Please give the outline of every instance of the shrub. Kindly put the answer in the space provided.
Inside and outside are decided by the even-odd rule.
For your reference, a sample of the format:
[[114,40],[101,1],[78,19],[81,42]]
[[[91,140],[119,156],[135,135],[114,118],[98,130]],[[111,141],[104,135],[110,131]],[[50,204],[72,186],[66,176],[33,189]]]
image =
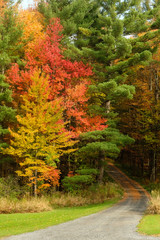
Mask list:
[[18,182],[18,179],[14,177],[10,176],[9,176],[5,178],[0,178],[0,197],[7,198],[7,197],[12,198],[17,198],[25,194],[26,190],[25,188],[20,186]]
[[151,192],[151,197],[147,211],[147,213],[152,214],[160,214],[160,190],[158,191],[159,190],[155,190]]
[[92,176],[88,175],[76,175],[72,177],[66,177],[62,180],[62,184],[64,188],[65,191],[74,192],[75,190],[75,192],[79,190],[81,190],[92,184],[94,180]]
[[158,182],[159,183],[155,182],[157,183],[149,183],[145,185],[145,187],[147,190],[148,191],[151,193],[151,192],[155,190],[156,191],[160,191],[160,183]]
[[62,184],[65,191],[70,192],[76,192],[86,188],[91,185],[95,182],[97,175],[98,177],[99,171],[96,169],[92,169],[94,168],[89,169],[85,168],[87,169],[80,169],[76,171],[78,175],[70,176],[65,177],[62,181]]
[[80,175],[89,175],[98,176],[99,172],[98,170],[93,168],[94,169],[83,169],[77,170],[77,173]]
[[114,183],[109,182],[105,184],[95,184],[89,187],[87,191],[84,191],[84,197],[86,197],[92,199],[92,203],[104,202],[105,201],[108,199],[112,198],[116,198],[121,196],[123,195],[123,191],[118,185]]

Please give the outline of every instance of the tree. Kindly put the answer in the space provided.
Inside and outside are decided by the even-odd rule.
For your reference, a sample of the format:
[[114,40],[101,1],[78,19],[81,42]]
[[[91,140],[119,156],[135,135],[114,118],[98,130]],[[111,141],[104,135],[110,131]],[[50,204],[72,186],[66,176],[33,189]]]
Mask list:
[[[0,77],[0,150],[3,148],[8,147],[8,141],[9,141],[8,137],[9,133],[8,128],[9,124],[11,124],[14,120],[15,122],[15,110],[10,106],[12,99],[11,94],[11,90],[9,90],[9,86],[5,81],[5,76],[1,74]],[[1,174],[4,174],[3,170],[3,166],[6,166],[8,161],[12,160],[6,156],[4,156],[1,154],[0,153],[0,158],[1,170],[2,170]]]
[[34,51],[35,46],[39,40],[44,38],[44,28],[42,22],[43,24],[43,15],[39,13],[36,9],[31,9],[23,10],[24,9],[20,10],[18,15],[19,21],[21,21],[23,24],[23,30],[22,43],[26,42],[25,43],[24,50],[26,52],[30,52]]
[[20,50],[22,46],[21,44],[18,44],[22,35],[22,25],[18,23],[16,8],[14,7],[13,6],[13,1],[9,0],[8,0],[3,9],[2,14],[0,14],[0,62],[1,73],[4,74],[8,67],[9,67],[11,63],[16,62],[20,60]]
[[121,133],[120,132],[119,130],[115,129],[115,127],[113,123],[109,123],[109,127],[101,131],[94,131],[86,133],[81,134],[80,137],[81,143],[81,147],[79,150],[80,155],[79,158],[84,160],[85,158],[85,164],[87,159],[88,160],[90,166],[96,168],[100,169],[100,173],[99,180],[101,182],[103,181],[104,169],[108,159],[115,159],[119,156],[120,151],[125,145],[130,144],[134,142],[134,140],[128,136]]
[[[12,109],[12,96],[11,98],[12,93],[6,80],[5,74],[11,63],[19,61],[19,58],[21,45],[18,45],[20,38],[22,35],[22,28],[20,24],[18,24],[17,15],[17,5],[12,3],[14,2],[9,0],[5,1],[2,0],[0,4],[0,60],[0,140],[0,147],[8,147],[9,135],[8,127],[15,118],[15,110]],[[0,162],[3,176],[4,175],[3,166],[7,167],[7,162],[12,160],[0,154]]]
[[48,25],[50,21],[50,19],[55,18],[59,18],[63,27],[63,46],[65,46],[69,44],[72,50],[66,49],[71,59],[72,58],[73,59],[77,51],[74,47],[73,43],[76,39],[79,32],[79,28],[90,28],[94,24],[95,18],[97,14],[97,6],[99,6],[96,1],[80,0],[75,1],[73,0],[70,1],[66,0],[59,1],[55,0],[40,0],[38,4],[38,8],[39,12],[43,14],[45,19],[46,25]]
[[[3,149],[3,154],[9,154],[15,157],[16,161],[19,163],[20,169],[16,171],[18,175],[27,178],[27,183],[34,185],[34,196],[38,195],[37,194],[37,187],[42,187],[50,186],[50,184],[44,182],[47,180],[51,181],[56,184],[58,184],[58,178],[59,173],[57,169],[57,164],[59,161],[59,157],[65,153],[69,153],[75,151],[72,147],[75,143],[75,142],[71,140],[71,135],[67,132],[66,132],[62,114],[63,110],[61,101],[59,100],[49,101],[50,97],[51,91],[49,84],[48,78],[39,72],[35,72],[32,78],[32,83],[26,94],[22,96],[23,102],[21,106],[21,115],[17,115],[17,121],[19,125],[17,130],[10,130],[12,138],[9,148]],[[49,175],[54,173],[56,173],[55,177]]]

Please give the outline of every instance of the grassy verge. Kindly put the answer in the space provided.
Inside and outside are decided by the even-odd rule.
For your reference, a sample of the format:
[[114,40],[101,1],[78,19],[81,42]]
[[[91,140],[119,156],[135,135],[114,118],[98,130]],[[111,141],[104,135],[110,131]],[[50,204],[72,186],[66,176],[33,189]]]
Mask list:
[[160,235],[160,191],[152,191],[151,193],[151,197],[147,211],[147,215],[143,217],[139,225],[138,226],[139,232],[148,235]]
[[22,213],[14,214],[1,214],[0,217],[0,238],[7,236],[14,235],[37,230],[45,228],[49,226],[55,225],[68,221],[84,216],[86,216],[100,211],[110,207],[117,202],[118,202],[119,198],[115,199],[109,200],[103,203],[99,204],[78,207],[66,208],[56,209],[52,211],[47,212],[35,213],[30,213],[20,214]]
[[159,235],[160,237],[160,215],[146,215],[146,217],[145,215],[138,226],[138,229],[140,233],[148,235]]

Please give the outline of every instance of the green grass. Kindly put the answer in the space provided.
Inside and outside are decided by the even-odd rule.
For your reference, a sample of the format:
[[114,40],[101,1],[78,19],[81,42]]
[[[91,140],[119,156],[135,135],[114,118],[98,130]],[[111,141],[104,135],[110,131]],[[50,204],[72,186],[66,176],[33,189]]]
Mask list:
[[143,217],[139,225],[138,224],[138,229],[140,233],[148,235],[160,235],[160,215],[147,215]]
[[14,214],[0,214],[0,238],[2,237],[19,234],[27,232],[29,232],[41,229],[68,221],[84,216],[92,214],[100,211],[110,207],[118,201],[120,199],[113,199],[105,202],[105,203],[80,207],[65,208],[57,209],[54,210],[49,212],[33,213],[29,213],[21,214],[22,213]]

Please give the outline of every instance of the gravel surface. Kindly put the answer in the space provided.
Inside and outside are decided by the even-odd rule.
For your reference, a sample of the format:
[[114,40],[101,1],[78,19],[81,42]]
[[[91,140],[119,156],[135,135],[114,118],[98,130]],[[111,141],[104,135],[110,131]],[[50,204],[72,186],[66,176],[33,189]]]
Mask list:
[[124,175],[123,173],[113,166],[111,165],[109,168],[109,174],[114,177],[116,181],[120,183],[124,188],[126,192],[126,196],[125,199],[111,208],[95,214],[77,219],[69,222],[54,226],[41,230],[30,233],[23,234],[6,238],[6,240],[156,240],[160,239],[160,237],[152,237],[141,235],[136,232],[136,227],[140,220],[146,208],[148,199],[147,193],[137,184]]

